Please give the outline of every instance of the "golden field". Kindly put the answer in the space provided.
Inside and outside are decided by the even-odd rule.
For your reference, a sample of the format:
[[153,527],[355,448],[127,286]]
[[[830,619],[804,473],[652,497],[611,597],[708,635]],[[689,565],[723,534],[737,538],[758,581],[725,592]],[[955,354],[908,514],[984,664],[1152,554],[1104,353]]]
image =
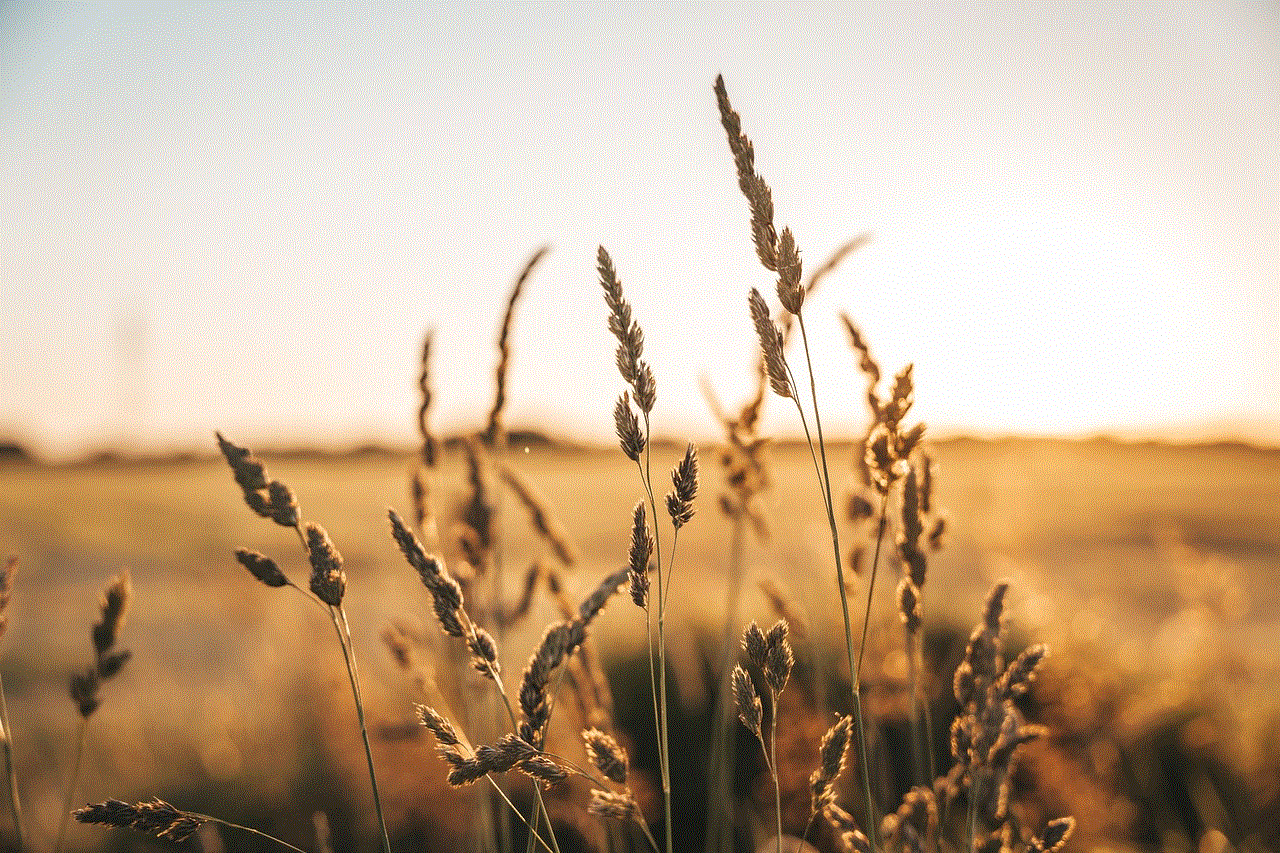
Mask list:
[[[1045,641],[1053,650],[1035,695],[1051,737],[1028,749],[1024,773],[1047,817],[1074,813],[1080,825],[1069,849],[1195,849],[1213,828],[1246,850],[1276,844],[1280,776],[1280,452],[1237,445],[1179,446],[1092,441],[952,439],[935,444],[936,502],[949,517],[946,545],[931,557],[926,594],[927,657],[941,670],[952,665],[994,579],[1010,579],[1009,623],[1015,642]],[[236,563],[231,552],[242,545],[267,553],[300,583],[309,571],[295,535],[247,511],[221,457],[147,462],[105,461],[58,466],[13,461],[0,466],[0,549],[21,559],[0,655],[23,801],[34,849],[50,849],[73,756],[77,715],[67,692],[68,675],[92,658],[88,637],[104,581],[127,567],[135,592],[121,641],[134,658],[103,690],[103,706],[93,717],[76,803],[160,796],[178,806],[256,826],[307,848],[315,811],[327,813],[337,850],[373,850],[375,832],[351,694],[325,616],[292,590],[264,588]],[[378,638],[394,619],[418,627],[441,685],[457,680],[437,654],[429,598],[388,534],[387,507],[409,514],[410,453],[371,451],[342,456],[261,453],[273,476],[293,487],[304,519],[323,524],[346,560],[347,598],[388,822],[402,849],[440,849],[466,827],[472,795],[443,787],[444,768],[416,723],[412,704],[421,698]],[[668,646],[681,719],[672,723],[676,797],[691,800],[675,814],[698,814],[696,771],[712,665],[718,667],[729,524],[716,507],[721,475],[714,448],[705,447],[696,516],[681,533],[670,606]],[[757,582],[773,578],[809,623],[796,650],[840,667],[840,616],[831,576],[830,541],[806,447],[783,444],[771,450],[773,485],[763,498],[772,538],[749,544],[741,622],[777,618]],[[617,451],[514,442],[506,459],[539,490],[581,553],[565,587],[575,602],[626,560],[631,508],[641,495],[633,465]],[[646,677],[632,664],[643,652],[644,618],[623,592],[590,629],[609,668],[621,728],[630,737],[637,798],[645,805],[646,736],[652,749]],[[888,547],[877,586],[864,690],[871,690],[868,711],[888,728],[903,715],[891,687],[905,676],[892,592],[900,569]],[[526,567],[545,554],[521,507],[508,493],[499,508],[505,586],[514,596]],[[501,661],[510,687],[555,609],[541,588],[529,616],[502,638]],[[73,825],[72,849],[154,850],[157,842],[122,831]],[[460,453],[448,452],[438,475],[435,498],[443,520],[467,487]],[[833,445],[834,484],[854,482],[850,445]],[[683,449],[657,444],[654,471],[666,471]],[[790,782],[801,800],[811,746]],[[747,768],[738,788],[748,804],[759,798]],[[820,733],[830,712],[807,708]],[[772,815],[772,788],[760,809]]]

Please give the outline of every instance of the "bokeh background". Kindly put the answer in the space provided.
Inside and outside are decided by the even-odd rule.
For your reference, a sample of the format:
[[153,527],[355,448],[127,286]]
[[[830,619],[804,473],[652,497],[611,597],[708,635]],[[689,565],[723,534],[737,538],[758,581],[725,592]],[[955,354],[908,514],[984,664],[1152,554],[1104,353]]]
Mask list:
[[[656,430],[704,446],[703,506],[682,538],[674,639],[681,706],[695,744],[723,611],[727,523],[717,512],[719,427],[699,388],[704,380],[729,407],[753,394],[755,347],[745,293],[772,284],[757,262],[710,85],[722,72],[776,203],[811,268],[856,234],[872,235],[805,303],[838,486],[854,486],[852,439],[865,429],[863,382],[837,315],[850,313],[888,373],[914,362],[917,417],[929,425],[951,534],[932,564],[930,610],[940,684],[992,580],[1010,577],[1016,642],[1046,641],[1055,649],[1037,699],[1054,736],[1029,758],[1026,787],[1043,816],[1078,815],[1077,849],[1269,849],[1280,836],[1280,670],[1280,258],[1280,17],[1274,4],[512,5],[349,6],[7,3],[0,7],[0,278],[7,307],[0,400],[0,550],[21,560],[0,657],[34,850],[50,849],[74,751],[75,711],[66,695],[67,673],[85,664],[102,583],[128,567],[137,594],[123,641],[135,654],[95,716],[78,801],[159,796],[311,844],[313,813],[328,814],[339,850],[373,849],[362,761],[337,647],[305,600],[257,585],[229,556],[236,546],[258,547],[304,577],[296,540],[248,513],[214,448],[213,429],[258,449],[347,557],[352,615],[389,803],[411,849],[434,849],[467,811],[441,787],[441,765],[410,725],[415,691],[378,640],[385,624],[429,625],[429,601],[386,534],[385,507],[409,507],[422,337],[434,327],[432,427],[443,437],[479,429],[492,399],[497,327],[514,277],[537,246],[551,244],[515,311],[507,421],[519,429],[508,460],[539,488],[581,550],[566,589],[580,597],[623,557],[638,483],[610,442],[618,381],[594,268],[596,244],[608,246],[641,325],[658,383]],[[837,635],[824,523],[793,412],[768,402],[761,432],[778,438],[766,508],[773,537],[750,548],[744,617],[773,620],[759,580],[780,581],[818,637]],[[597,632],[622,697],[644,625],[627,601],[607,609]],[[877,679],[902,679],[889,583],[874,602]],[[512,583],[543,548],[510,503],[502,516]],[[503,652],[512,679],[556,606],[542,594]],[[446,520],[467,479],[453,446],[439,473],[438,509]],[[151,842],[92,828],[72,829],[77,849],[152,849]],[[663,470],[683,444],[658,448]],[[439,644],[421,627],[427,660]]]

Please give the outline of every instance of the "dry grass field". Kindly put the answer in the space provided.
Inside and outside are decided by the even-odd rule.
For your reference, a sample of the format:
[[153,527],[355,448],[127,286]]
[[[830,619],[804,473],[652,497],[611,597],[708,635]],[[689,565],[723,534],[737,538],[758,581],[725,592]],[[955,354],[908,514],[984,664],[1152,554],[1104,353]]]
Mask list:
[[[1280,453],[1234,445],[1187,447],[1090,441],[955,439],[936,444],[936,501],[951,520],[945,548],[931,557],[925,655],[941,669],[954,664],[992,580],[1012,580],[1007,611],[1016,642],[1046,641],[1054,650],[1035,692],[1051,737],[1029,750],[1023,773],[1050,817],[1073,812],[1079,823],[1074,849],[1193,848],[1208,827],[1255,851],[1276,843],[1280,699]],[[103,690],[103,704],[92,720],[77,803],[158,796],[185,808],[260,827],[306,848],[315,811],[327,813],[338,850],[374,849],[367,776],[340,656],[322,614],[290,590],[266,589],[234,561],[233,550],[244,545],[274,556],[290,577],[306,578],[307,563],[292,533],[247,512],[221,458],[143,463],[109,462],[52,467],[17,462],[0,466],[0,544],[21,560],[0,655],[25,810],[35,849],[48,849],[70,772],[78,717],[67,693],[67,676],[91,659],[87,638],[104,580],[127,567],[135,596],[120,640],[134,658]],[[375,758],[392,833],[409,849],[447,849],[422,841],[464,831],[471,794],[451,790],[412,709],[420,697],[378,637],[393,620],[417,627],[432,648],[430,599],[387,532],[386,507],[408,513],[411,454],[374,452],[337,457],[262,454],[273,475],[292,485],[305,518],[322,522],[346,559],[348,609],[363,677]],[[757,582],[771,579],[787,592],[806,625],[792,626],[801,662],[817,657],[839,667],[840,608],[831,591],[829,538],[803,445],[772,448],[773,485],[764,498],[773,537],[749,546],[741,622],[777,618]],[[673,585],[668,646],[681,723],[672,722],[673,753],[695,761],[705,743],[709,675],[725,612],[728,522],[714,507],[722,474],[705,447],[701,506],[682,534]],[[565,587],[576,602],[606,573],[625,563],[636,485],[633,466],[617,452],[515,443],[507,458],[542,494],[581,553]],[[652,733],[642,668],[644,616],[622,595],[593,624],[633,754],[633,791],[652,809]],[[899,568],[890,560],[873,609],[868,713],[888,725],[903,715],[889,687],[905,676],[892,592]],[[546,551],[509,493],[499,509],[505,582],[514,595],[526,566]],[[510,690],[555,606],[540,588],[530,614],[503,637],[502,659]],[[121,831],[72,826],[72,849],[151,849],[158,843]],[[436,499],[443,508],[462,499],[467,478],[459,452],[450,451],[440,467]],[[833,446],[834,483],[854,482],[849,445]],[[665,471],[681,451],[658,444],[654,460]],[[692,797],[686,777],[676,776],[676,797]],[[457,680],[436,657],[439,682]],[[790,782],[801,791],[811,763]]]

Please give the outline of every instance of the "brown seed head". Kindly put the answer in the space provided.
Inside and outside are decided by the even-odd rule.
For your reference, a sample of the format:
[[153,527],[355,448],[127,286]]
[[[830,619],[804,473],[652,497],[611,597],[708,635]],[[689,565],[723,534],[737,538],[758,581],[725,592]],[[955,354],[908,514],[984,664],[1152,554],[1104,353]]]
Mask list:
[[759,341],[766,371],[773,391],[780,396],[789,398],[794,394],[787,374],[783,351],[783,342],[782,335],[772,320],[768,307],[758,290],[753,288],[749,295],[749,308]]
[[592,763],[606,778],[620,785],[626,783],[627,775],[627,757],[625,752],[613,737],[597,729],[593,728],[582,732],[585,747]]
[[507,302],[497,344],[499,359],[496,369],[495,398],[489,414],[488,424],[481,438],[490,448],[499,446],[505,439],[502,417],[506,401],[506,389],[507,375],[510,362],[510,350],[509,341],[515,307],[522,293],[524,285],[541,259],[550,250],[547,245],[536,250],[517,277]]
[[903,577],[898,585],[897,596],[899,617],[910,635],[915,635],[920,629],[922,619],[918,589],[909,577]]
[[781,694],[787,683],[794,663],[794,656],[787,638],[787,623],[780,619],[766,634],[766,656],[763,672],[775,696]]
[[673,491],[666,496],[668,510],[674,526],[677,530],[689,521],[694,514],[693,503],[697,493],[698,483],[698,461],[696,448],[691,442],[687,447],[685,456],[672,472]]
[[748,201],[751,213],[751,229],[758,258],[765,268],[772,271],[778,271],[778,237],[773,224],[774,213],[769,187],[755,171],[753,146],[749,138],[742,132],[740,117],[732,108],[722,77],[717,75],[715,90],[722,123],[735,164],[740,189]]
[[628,567],[630,582],[630,593],[633,601],[641,608],[647,607],[650,583],[648,575],[648,568],[653,548],[653,540],[648,528],[644,503],[641,501],[636,504],[633,511],[633,522]]
[[615,428],[620,447],[626,456],[634,462],[639,462],[640,456],[644,451],[646,442],[637,417],[631,408],[629,394],[625,391],[619,398],[614,410]]
[[439,744],[447,746],[457,746],[460,742],[456,731],[450,722],[434,709],[420,703],[416,707],[423,725],[433,732]]
[[277,524],[287,527],[295,527],[299,522],[299,511],[295,496],[288,486],[277,480],[272,480],[268,485],[268,501],[270,509],[271,517]]
[[580,603],[575,622],[583,628],[590,624],[603,608],[608,601],[630,577],[630,567],[617,570],[605,576],[593,591]]
[[754,619],[744,631],[742,646],[750,662],[758,668],[764,668],[768,652],[768,645],[764,633]]
[[99,622],[92,627],[92,639],[96,654],[100,657],[115,645],[124,622],[131,596],[131,582],[129,572],[125,570],[111,580],[103,592],[100,601],[101,618]]
[[346,580],[341,556],[322,527],[312,522],[306,525],[305,532],[309,560],[312,567],[310,589],[322,602],[333,607],[340,607],[345,590]]
[[826,804],[834,801],[835,794],[831,785],[842,773],[845,765],[852,724],[852,716],[843,716],[824,734],[820,744],[820,765],[809,778],[812,796],[812,808],[815,813],[822,813]]
[[1058,853],[1065,845],[1075,830],[1075,821],[1073,817],[1064,817],[1049,822],[1043,835],[1032,839],[1028,849],[1034,853]]
[[274,561],[258,552],[243,548],[235,550],[235,557],[254,577],[264,584],[270,587],[279,587],[289,584],[287,579]]
[[799,315],[805,296],[805,289],[801,282],[801,260],[790,228],[784,228],[777,244],[777,270],[779,277],[777,284],[777,294],[784,309],[794,315]]
[[634,799],[630,794],[625,792],[617,793],[605,790],[593,789],[591,793],[591,798],[587,808],[589,814],[610,819],[627,820],[635,818],[638,814],[638,808]]
[[763,719],[763,711],[762,704],[749,675],[741,666],[735,665],[732,675],[732,685],[739,718],[743,725],[759,738]]

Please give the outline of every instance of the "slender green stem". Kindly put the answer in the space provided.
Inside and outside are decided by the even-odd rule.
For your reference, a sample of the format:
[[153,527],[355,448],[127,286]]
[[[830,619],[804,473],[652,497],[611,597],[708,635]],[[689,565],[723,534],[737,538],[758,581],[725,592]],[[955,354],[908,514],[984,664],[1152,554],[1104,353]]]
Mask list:
[[[807,337],[807,332],[802,313],[796,315],[800,327],[808,374],[816,429],[818,434],[818,447],[822,461],[822,471],[819,477],[832,538],[834,560],[846,639],[846,648],[851,677],[851,689],[860,748],[859,753],[865,800],[867,833],[872,851],[877,848],[877,827],[878,819],[871,792],[870,773],[863,711],[860,696],[860,676],[862,659],[865,652],[867,625],[875,579],[874,568],[868,589],[867,608],[857,666],[854,665],[851,634],[851,626],[837,526],[835,520],[828,467],[816,393],[816,384]],[[806,426],[806,436],[809,441],[812,456],[813,444]],[[795,402],[803,420],[803,411],[797,397]],[[879,549],[879,537],[877,543],[877,556]]]
[[370,778],[375,810],[381,832],[384,853],[392,853],[377,784],[358,676],[353,649],[348,646],[350,639],[349,627],[344,609],[340,605],[330,609],[334,625],[338,635],[353,692]]
[[74,799],[86,744],[89,718],[87,716],[82,718],[79,731],[77,748],[71,776],[60,819],[59,828],[55,844],[55,853],[61,853],[65,839],[72,806]]
[[25,837],[17,776],[13,753],[12,742],[13,731],[10,725],[2,679],[0,681],[0,726],[2,730],[4,755],[8,774],[10,802],[13,814],[16,839],[19,850],[25,849]]

